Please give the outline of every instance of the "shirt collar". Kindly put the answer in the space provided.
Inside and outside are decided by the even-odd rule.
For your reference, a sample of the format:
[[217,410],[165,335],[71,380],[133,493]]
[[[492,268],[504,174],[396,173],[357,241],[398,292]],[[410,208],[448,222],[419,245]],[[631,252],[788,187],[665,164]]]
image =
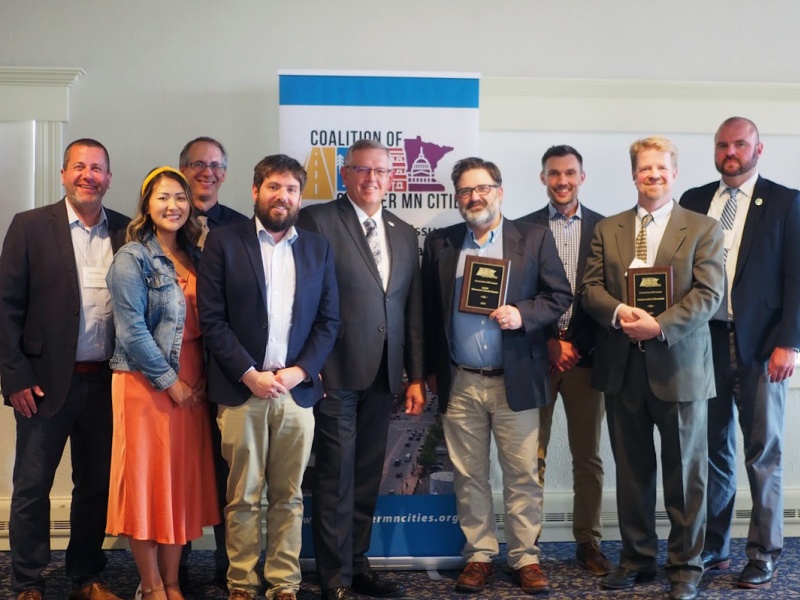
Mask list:
[[378,209],[371,217],[350,199],[349,196],[347,198],[350,203],[354,209],[356,213],[359,223],[363,224],[366,219],[371,218],[379,224],[382,220],[382,206],[378,208]]
[[[660,225],[665,219],[668,219],[675,205],[674,200],[671,200],[655,211],[648,213],[652,215],[654,224]],[[648,212],[646,209],[639,205],[637,205],[637,214],[639,222]]]
[[552,202],[548,202],[548,211],[550,220],[561,218],[566,220],[575,218],[582,219],[582,205],[578,202],[576,211],[573,216],[568,218],[566,217],[556,209]]
[[[71,225],[78,223],[82,227],[87,228],[80,219],[78,215],[75,211],[70,202],[65,198],[65,203],[67,211],[68,219],[68,223]],[[104,207],[101,206],[101,216],[99,222],[94,226],[107,225],[107,217],[105,212]]]
[[[256,217],[254,220],[256,225],[256,233],[260,241],[264,235],[268,239],[270,244],[274,246],[277,245],[271,233],[267,231],[260,219]],[[280,240],[292,246],[298,236],[295,226],[293,225],[287,230],[285,236]]]
[[503,220],[501,217],[500,223],[494,229],[490,230],[489,235],[485,244],[481,246],[476,240],[474,231],[467,225],[468,239],[471,243],[474,246],[482,249],[494,244],[499,239],[502,234]]
[[[756,172],[738,188],[740,193],[742,193],[749,198],[753,198],[754,188],[759,175],[758,172]],[[717,194],[719,196],[725,194],[728,187],[721,179]]]

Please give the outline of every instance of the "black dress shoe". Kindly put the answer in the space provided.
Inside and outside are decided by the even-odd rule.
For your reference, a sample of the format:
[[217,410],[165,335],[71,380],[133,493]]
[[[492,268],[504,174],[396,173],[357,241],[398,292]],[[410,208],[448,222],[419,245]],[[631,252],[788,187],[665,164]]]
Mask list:
[[340,587],[324,590],[321,592],[321,600],[356,600],[356,597],[350,589],[346,587]]
[[600,586],[605,589],[610,589],[615,590],[631,588],[638,583],[652,581],[655,576],[655,572],[640,572],[622,567],[617,567],[612,573],[600,579]]
[[723,557],[716,553],[712,552],[703,552],[701,556],[703,563],[704,571],[715,570],[726,570],[730,568],[730,560],[728,556]]
[[669,600],[694,600],[697,596],[697,586],[691,583],[682,581],[675,581],[671,583],[671,588],[668,596]]
[[215,567],[213,582],[215,586],[225,592],[229,591],[228,590],[227,579],[227,567]]
[[397,582],[390,580],[382,580],[375,571],[370,570],[360,574],[354,575],[352,579],[352,589],[359,594],[375,597],[388,597],[393,598],[405,595],[405,587]]
[[737,579],[736,583],[737,587],[750,589],[767,588],[771,585],[774,573],[774,565],[769,562],[758,560],[749,560],[747,564]]

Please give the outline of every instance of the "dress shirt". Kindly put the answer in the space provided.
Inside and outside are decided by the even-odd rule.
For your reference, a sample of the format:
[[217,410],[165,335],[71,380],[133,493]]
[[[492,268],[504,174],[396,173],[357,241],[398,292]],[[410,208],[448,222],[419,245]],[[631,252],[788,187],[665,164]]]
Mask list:
[[264,227],[259,219],[255,219],[266,283],[267,310],[269,325],[265,356],[262,371],[285,369],[289,338],[292,322],[292,314],[296,285],[296,273],[292,246],[298,235],[294,226],[287,230],[282,240],[276,243],[273,237]]
[[[755,173],[740,186],[737,194],[736,213],[732,230],[724,232],[724,246],[727,251],[727,257],[725,262],[727,311],[729,319],[733,318],[731,296],[731,286],[735,273],[744,226],[757,179],[759,173]],[[722,181],[712,200],[707,215],[719,221],[725,206],[729,198],[728,186]]]
[[105,361],[110,358],[114,349],[113,309],[110,294],[105,282],[105,276],[113,260],[113,251],[105,212],[101,207],[101,217],[99,222],[91,228],[86,227],[81,221],[68,200],[65,202],[77,269],[81,302],[76,360],[80,362],[89,361]]
[[499,259],[503,259],[503,232],[501,219],[500,225],[491,231],[485,244],[479,245],[472,230],[468,227],[457,265],[451,321],[451,342],[450,353],[452,361],[460,365],[471,368],[498,368],[503,366],[502,333],[497,322],[489,319],[488,315],[482,315],[459,311],[466,256],[472,255]]
[[[556,209],[551,202],[548,206],[549,218],[549,226],[554,236],[558,252],[564,266],[573,296],[576,296],[576,278],[581,237],[581,230],[582,210],[579,202],[575,214],[569,217],[565,216]],[[574,301],[565,313],[559,318],[558,327],[562,330],[568,327],[573,311]]]
[[378,239],[381,249],[381,262],[377,267],[382,279],[384,291],[388,288],[390,269],[389,247],[386,235],[385,224],[382,218],[382,206],[371,216],[367,215],[361,208],[348,198],[355,211],[363,232],[366,238],[366,229],[363,222],[370,217],[375,221]]

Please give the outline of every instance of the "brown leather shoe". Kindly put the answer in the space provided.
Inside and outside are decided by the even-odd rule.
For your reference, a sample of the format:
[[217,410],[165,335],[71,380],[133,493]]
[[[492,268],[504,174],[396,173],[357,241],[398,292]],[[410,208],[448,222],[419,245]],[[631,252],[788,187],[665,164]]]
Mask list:
[[614,570],[614,566],[604,554],[597,543],[593,541],[578,543],[576,551],[576,562],[583,568],[589,571],[594,575],[600,577],[607,575]]
[[229,595],[228,600],[254,600],[254,597],[248,592],[242,589],[236,588],[231,591]]
[[111,592],[103,582],[98,580],[82,588],[70,592],[69,596],[69,600],[122,600],[121,598]]
[[491,582],[494,578],[494,568],[492,562],[468,562],[466,566],[458,578],[455,587],[456,592],[469,593],[479,592],[483,590],[486,584]]
[[518,581],[523,592],[529,594],[545,593],[550,591],[550,585],[549,581],[540,568],[539,564],[529,564],[515,571],[515,577]]
[[37,589],[28,589],[19,593],[16,600],[43,600],[43,595],[41,591]]
[[296,600],[296,596],[294,593],[288,592],[280,592],[274,596],[274,600]]

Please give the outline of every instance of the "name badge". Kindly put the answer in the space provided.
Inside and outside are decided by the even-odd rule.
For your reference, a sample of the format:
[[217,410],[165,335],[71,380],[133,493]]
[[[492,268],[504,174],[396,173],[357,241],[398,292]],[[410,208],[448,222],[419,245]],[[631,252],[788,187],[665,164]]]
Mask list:
[[107,289],[106,279],[106,275],[108,271],[108,267],[83,267],[82,271],[83,277],[83,288],[103,289]]

